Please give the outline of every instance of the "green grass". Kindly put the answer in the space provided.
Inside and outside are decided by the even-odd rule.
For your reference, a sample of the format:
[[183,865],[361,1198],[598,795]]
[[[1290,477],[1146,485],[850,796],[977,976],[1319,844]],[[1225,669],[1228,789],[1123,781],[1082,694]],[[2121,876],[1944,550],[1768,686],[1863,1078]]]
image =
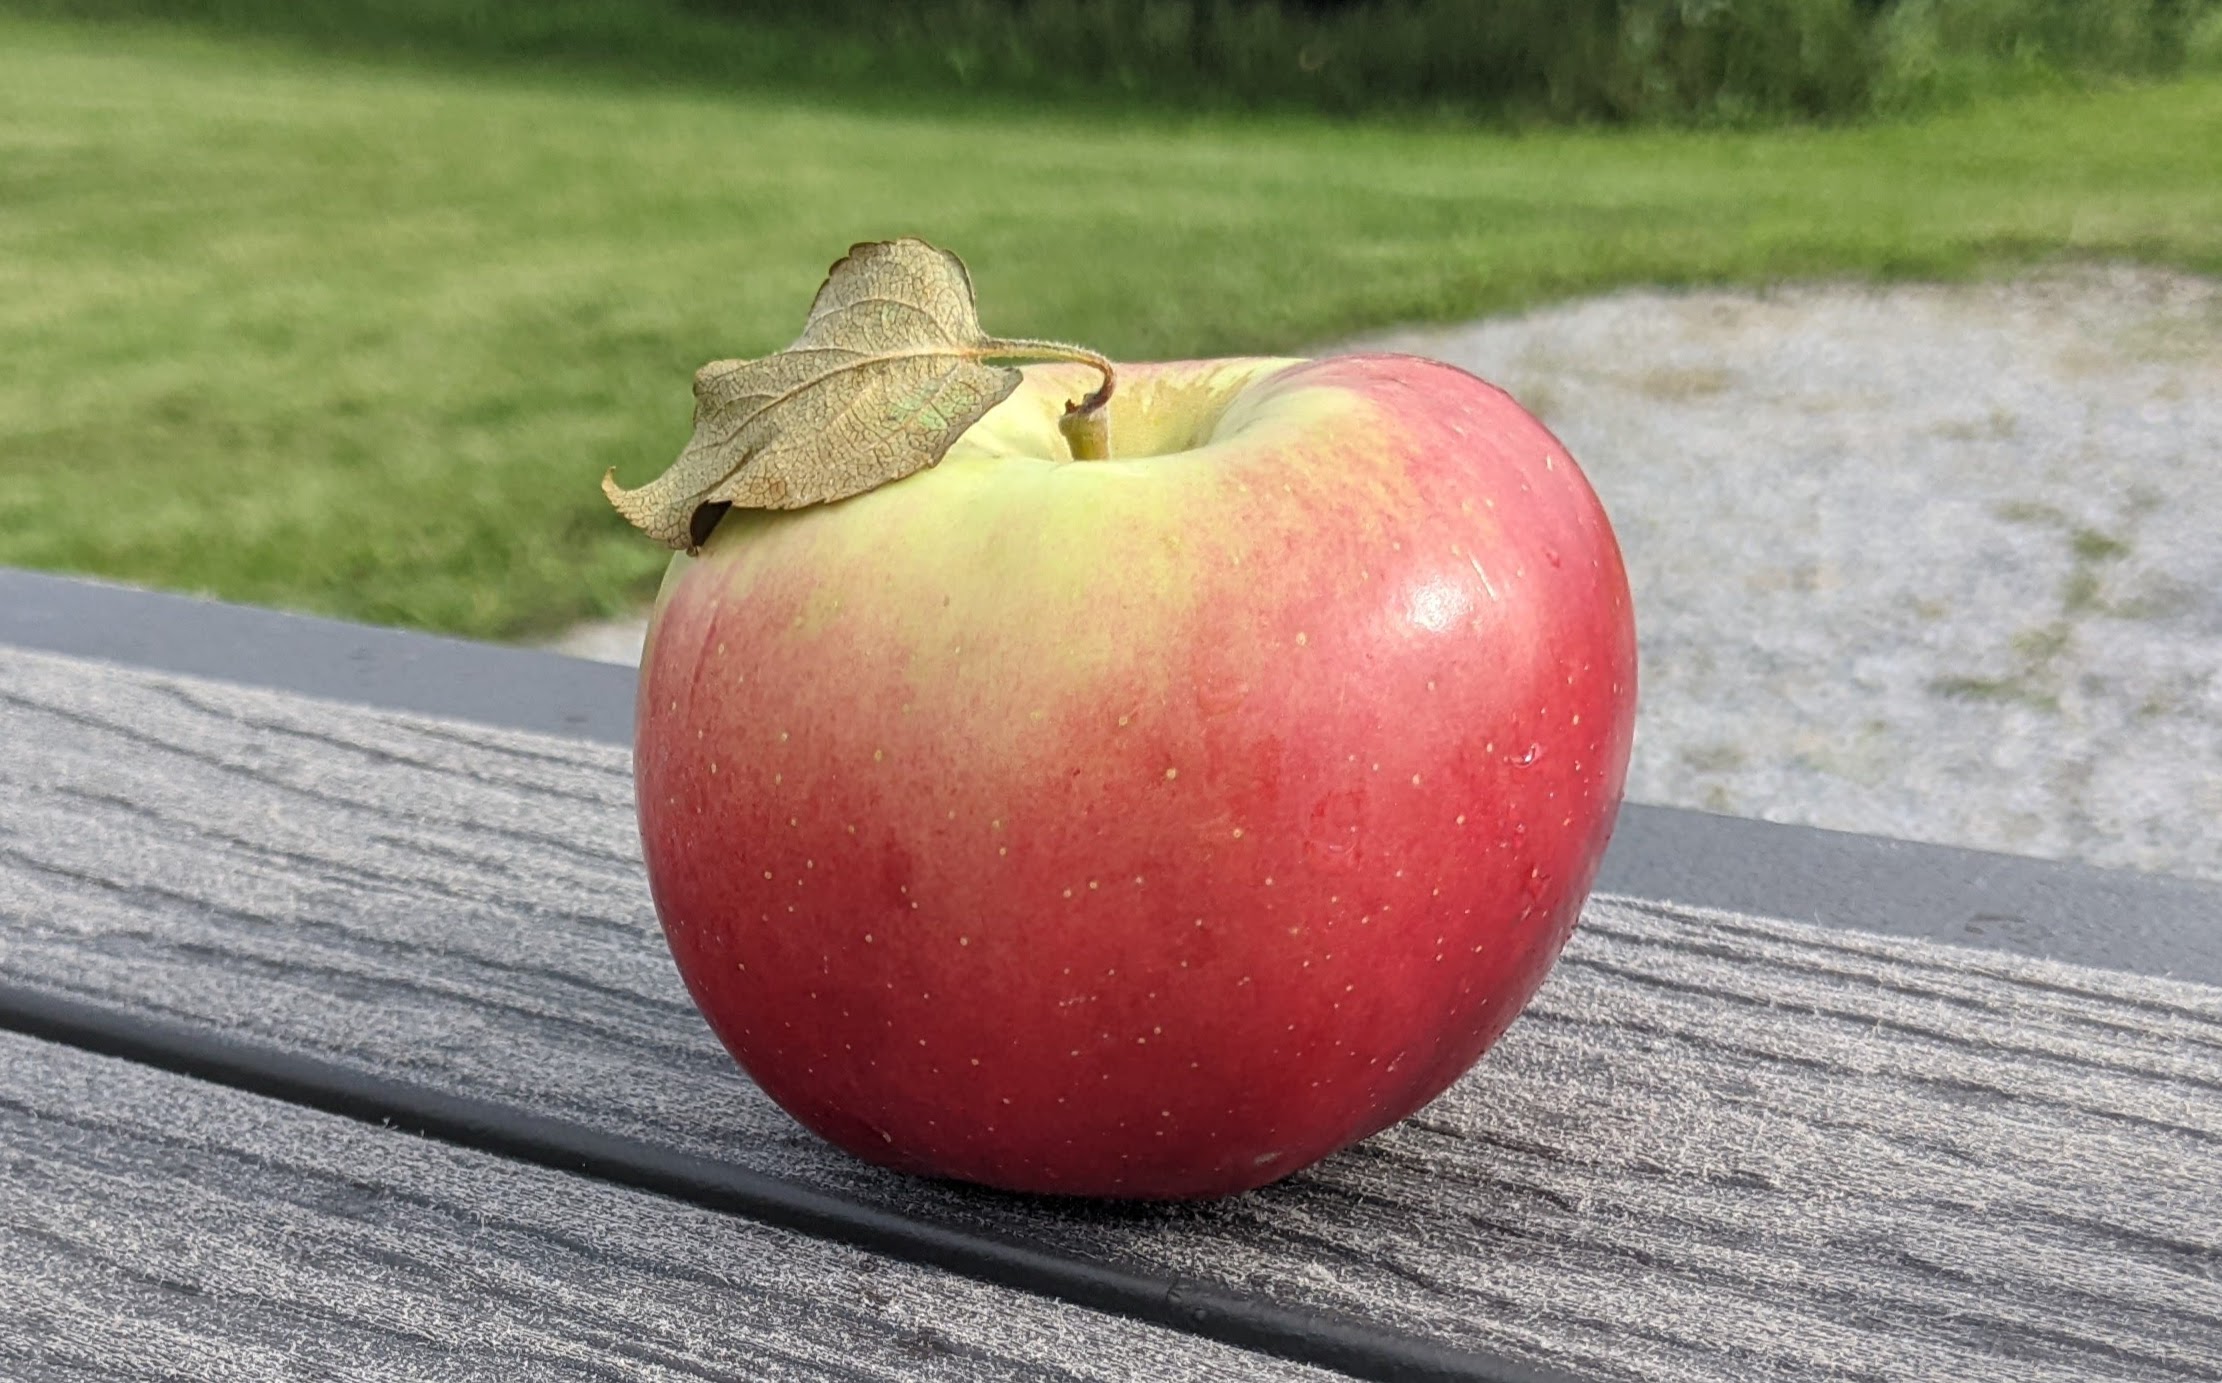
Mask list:
[[789,101],[457,70],[434,74],[174,33],[0,20],[0,560],[474,635],[518,637],[633,605],[650,589],[662,557],[608,513],[595,487],[606,465],[634,483],[658,471],[685,439],[692,367],[785,344],[826,266],[851,240],[919,232],[969,258],[991,331],[1081,339],[1125,358],[1299,348],[1395,321],[1456,318],[1629,283],[1756,282],[1795,275],[1958,276],[2061,257],[2126,257],[2222,270],[2222,80],[1993,103],[1917,122],[1830,131],[1505,135],[1290,122],[844,113]]

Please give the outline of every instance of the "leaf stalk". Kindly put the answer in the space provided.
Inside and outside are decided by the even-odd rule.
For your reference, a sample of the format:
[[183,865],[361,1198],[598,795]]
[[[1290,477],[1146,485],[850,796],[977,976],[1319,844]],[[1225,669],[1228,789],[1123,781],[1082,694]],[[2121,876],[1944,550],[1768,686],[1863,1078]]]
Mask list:
[[1097,352],[1069,343],[1028,339],[997,339],[988,341],[983,358],[1019,358],[1064,360],[1089,365],[1102,375],[1102,385],[1082,399],[1069,401],[1058,425],[1075,461],[1111,460],[1111,440],[1107,405],[1116,387],[1116,370],[1110,360]]

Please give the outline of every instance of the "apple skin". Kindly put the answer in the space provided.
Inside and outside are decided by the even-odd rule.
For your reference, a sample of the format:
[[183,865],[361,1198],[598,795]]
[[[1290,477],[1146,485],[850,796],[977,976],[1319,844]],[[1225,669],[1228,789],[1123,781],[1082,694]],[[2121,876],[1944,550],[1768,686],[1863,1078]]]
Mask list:
[[1110,461],[1069,461],[1054,418],[1095,380],[1083,367],[1039,366],[935,468],[831,506],[726,515],[697,559],[676,558],[659,599],[643,667],[635,768],[648,877],[679,972],[716,1034],[771,1098],[824,1138],[875,1164],[1012,1190],[1122,1198],[1203,1198],[1281,1178],[1414,1112],[1469,1068],[1529,1001],[1573,929],[1617,813],[1631,741],[1637,653],[1626,577],[1606,516],[1564,446],[1504,393],[1458,370],[1412,357],[1165,363],[1122,368]]

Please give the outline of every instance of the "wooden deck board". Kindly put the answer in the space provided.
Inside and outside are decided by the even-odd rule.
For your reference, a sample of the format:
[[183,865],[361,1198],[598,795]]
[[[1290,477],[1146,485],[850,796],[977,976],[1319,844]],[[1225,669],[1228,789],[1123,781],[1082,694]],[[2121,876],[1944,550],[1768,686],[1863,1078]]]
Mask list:
[[680,1203],[405,1135],[61,1046],[0,1032],[0,1155],[8,1170],[0,1210],[0,1374],[14,1379],[80,1372],[110,1379],[320,1377],[395,1379],[914,1380],[1328,1379],[1321,1371],[901,1263]]
[[1363,1318],[1448,1345],[1492,1348],[1605,1377],[2086,1379],[2222,1377],[2222,988],[1752,918],[1600,899],[1538,1002],[1479,1070],[1418,1117],[1285,1184],[1214,1206],[1142,1210],[1053,1205],[900,1179],[846,1159],[792,1124],[738,1074],[688,1005],[657,933],[640,872],[625,754],[609,749],[0,649],[0,975],[749,1167],[950,1223],[1027,1236],[1079,1256]]

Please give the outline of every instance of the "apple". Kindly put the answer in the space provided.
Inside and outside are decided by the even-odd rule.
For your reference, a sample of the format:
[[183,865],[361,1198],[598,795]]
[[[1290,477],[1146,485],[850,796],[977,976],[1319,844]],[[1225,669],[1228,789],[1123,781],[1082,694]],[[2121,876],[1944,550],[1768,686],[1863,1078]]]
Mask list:
[[1412,1113],[1470,1068],[1530,999],[1569,936],[1613,827],[1630,747],[1637,655],[1627,583],[1607,517],[1566,448],[1506,394],[1455,368],[1405,356],[1236,360],[1123,366],[1110,408],[1111,458],[1073,461],[1057,419],[1095,377],[1078,365],[1036,366],[932,468],[831,505],[725,514],[696,556],[676,556],[658,599],[642,671],[636,770],[648,878],[680,975],[718,1037],[769,1096],[828,1141],[884,1166],[1019,1191],[1140,1199],[1218,1197],[1281,1178]]

